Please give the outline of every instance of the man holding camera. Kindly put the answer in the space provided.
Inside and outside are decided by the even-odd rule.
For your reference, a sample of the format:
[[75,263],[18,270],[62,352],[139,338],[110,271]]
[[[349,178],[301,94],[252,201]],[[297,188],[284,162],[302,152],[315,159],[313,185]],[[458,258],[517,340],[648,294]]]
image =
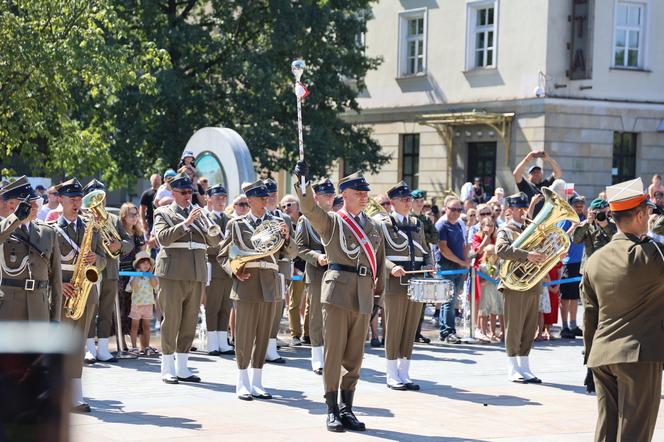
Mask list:
[[597,198],[591,202],[587,219],[578,224],[572,235],[572,241],[576,244],[584,243],[584,254],[582,268],[582,272],[586,261],[593,253],[608,243],[617,231],[616,225],[610,217],[609,208],[609,204],[605,199]]
[[[554,180],[562,177],[562,170],[556,161],[543,151],[531,151],[526,156],[516,167],[513,172],[513,176],[517,185],[519,191],[525,193],[529,201],[536,195],[540,193],[540,189],[545,186],[551,186]],[[548,163],[552,170],[552,174],[545,180],[542,168],[538,165],[531,166],[528,170],[528,178],[524,178],[524,170],[529,163],[538,159],[542,159],[544,163]],[[536,205],[533,216],[535,216],[541,209],[544,203],[542,200]]]

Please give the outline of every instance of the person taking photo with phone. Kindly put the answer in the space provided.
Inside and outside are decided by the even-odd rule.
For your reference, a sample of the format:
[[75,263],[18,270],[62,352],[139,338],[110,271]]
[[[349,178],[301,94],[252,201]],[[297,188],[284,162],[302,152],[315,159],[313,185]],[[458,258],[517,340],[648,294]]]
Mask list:
[[[537,194],[541,193],[540,189],[545,186],[550,187],[555,180],[562,177],[562,171],[558,163],[545,152],[541,150],[529,152],[513,171],[513,176],[515,180],[518,190],[526,194],[529,201]],[[542,167],[536,164],[529,167],[528,172],[528,177],[524,177],[524,172],[528,164],[540,158],[551,167],[552,171],[551,175],[545,179]],[[535,208],[533,216],[535,216],[541,209],[544,203],[542,200]]]

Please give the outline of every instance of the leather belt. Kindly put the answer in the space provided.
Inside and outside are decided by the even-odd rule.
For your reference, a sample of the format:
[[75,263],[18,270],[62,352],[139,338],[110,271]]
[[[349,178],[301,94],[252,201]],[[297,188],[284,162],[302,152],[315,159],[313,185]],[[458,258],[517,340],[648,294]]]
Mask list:
[[254,261],[255,262],[250,262],[246,264],[245,264],[244,268],[247,269],[252,268],[263,269],[267,269],[276,271],[280,270],[277,264],[261,261],[256,262]]
[[362,265],[358,267],[351,266],[335,263],[328,263],[328,270],[344,271],[347,272],[354,273],[360,276],[370,276],[371,273],[368,267]]
[[20,280],[2,279],[2,286],[10,287],[21,288],[27,291],[33,291],[36,289],[47,289],[49,286],[49,282],[47,281],[29,279],[25,280]]
[[195,242],[176,242],[166,246],[162,245],[161,247],[167,249],[172,248],[176,248],[192,250],[199,249],[203,250],[207,250],[208,246],[206,244]]

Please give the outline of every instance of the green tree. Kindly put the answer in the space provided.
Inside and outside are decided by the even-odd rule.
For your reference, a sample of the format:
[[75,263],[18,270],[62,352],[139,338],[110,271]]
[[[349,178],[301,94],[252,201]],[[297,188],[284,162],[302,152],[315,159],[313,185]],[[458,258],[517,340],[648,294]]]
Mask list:
[[114,162],[155,171],[156,167],[176,163],[185,144],[194,131],[205,126],[225,126],[236,130],[246,141],[257,164],[270,170],[291,169],[298,156],[296,107],[290,63],[296,57],[304,59],[309,65],[303,78],[311,92],[303,107],[305,149],[312,173],[317,176],[326,174],[335,158],[343,158],[349,167],[377,171],[389,158],[380,152],[380,147],[371,137],[368,129],[351,125],[340,117],[345,112],[358,110],[357,91],[363,89],[366,72],[376,67],[381,60],[367,57],[357,39],[365,30],[372,0],[200,0],[166,0],[146,2],[135,0],[123,0],[116,3],[116,13],[131,25],[136,43],[145,38],[168,51],[170,67],[156,75],[158,93],[146,96],[134,88],[126,89],[110,109],[117,124],[116,148],[112,152]]
[[112,186],[126,184],[127,176],[121,173],[111,153],[117,137],[116,125],[112,114],[106,111],[118,101],[118,93],[130,89],[142,97],[158,91],[154,74],[161,66],[168,66],[168,55],[147,38],[127,40],[130,30],[134,38],[138,31],[129,29],[107,0],[8,0],[0,3],[0,146],[0,162],[19,170],[48,175],[100,175]]

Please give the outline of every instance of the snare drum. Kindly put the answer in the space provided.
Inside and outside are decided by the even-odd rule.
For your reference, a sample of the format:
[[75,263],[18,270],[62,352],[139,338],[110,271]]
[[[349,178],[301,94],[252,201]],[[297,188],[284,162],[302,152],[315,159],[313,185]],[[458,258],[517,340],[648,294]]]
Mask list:
[[451,301],[454,296],[454,285],[450,280],[436,279],[410,279],[408,285],[408,289],[407,294],[412,301],[426,303],[443,303]]

